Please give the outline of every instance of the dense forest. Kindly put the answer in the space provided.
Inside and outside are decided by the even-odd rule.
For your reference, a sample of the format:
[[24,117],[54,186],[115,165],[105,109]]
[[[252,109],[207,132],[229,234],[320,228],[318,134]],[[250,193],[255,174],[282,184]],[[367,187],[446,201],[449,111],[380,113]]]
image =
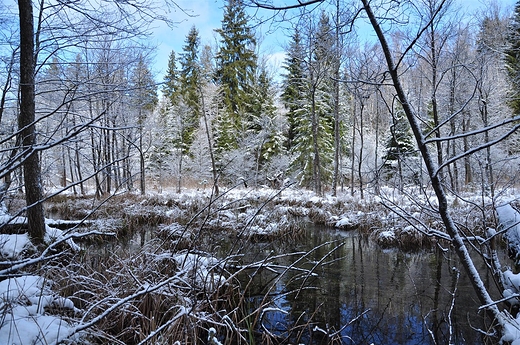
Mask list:
[[[319,194],[328,193],[335,195],[339,188],[362,194],[367,187],[376,191],[382,185],[425,184],[419,153],[399,100],[395,97],[380,46],[352,23],[361,14],[339,2],[300,15],[290,31],[282,71],[273,71],[258,52],[254,21],[248,15],[243,1],[231,1],[226,4],[217,46],[202,45],[196,26],[189,31],[182,51],[170,53],[166,75],[155,77],[151,71],[151,48],[143,45],[139,28],[116,28],[121,18],[98,11],[89,19],[84,19],[78,9],[65,7],[60,10],[73,12],[66,19],[46,8],[39,9],[42,22],[37,25],[35,90],[37,138],[43,188],[47,190],[67,189],[76,194],[94,192],[100,197],[116,190],[139,190],[144,193],[147,184],[155,189],[175,185],[178,189],[205,184],[232,184],[241,179],[251,186],[272,185],[288,179]],[[472,17],[451,0],[437,11],[437,1],[425,1],[400,20],[411,22],[403,27],[391,23],[388,39],[396,50],[416,38],[416,45],[399,59],[400,77],[428,145],[434,146],[436,158],[451,189],[456,192],[484,184],[492,197],[497,186],[506,185],[515,179],[516,158],[515,139],[484,148],[487,142],[497,141],[514,127],[517,64],[515,16],[494,2]],[[3,16],[2,121],[5,190],[16,190],[21,183],[20,152],[13,150],[17,145],[19,77],[17,38],[13,15]],[[430,24],[415,38],[420,21]]]
[[[171,51],[164,76],[153,73],[155,48],[148,42],[155,22],[167,23],[175,36],[175,24],[168,17],[169,11],[179,9],[175,1],[40,1],[18,0],[18,7],[0,3],[0,170],[1,234],[12,232],[13,225],[24,223],[34,246],[31,259],[8,258],[0,264],[2,279],[13,278],[26,268],[41,273],[35,267],[59,256],[47,241],[49,205],[58,200],[91,200],[91,214],[78,216],[84,224],[97,210],[121,196],[151,198],[167,192],[211,191],[210,205],[232,188],[281,191],[290,188],[322,198],[348,196],[359,202],[374,197],[426,237],[451,243],[474,287],[479,303],[486,307],[506,336],[510,320],[490,297],[467,251],[477,239],[480,253],[494,253],[494,237],[501,233],[487,231],[514,213],[513,209],[496,217],[493,212],[518,188],[520,156],[520,1],[512,9],[492,0],[470,14],[456,0],[384,1],[311,0],[301,1],[225,0],[215,43],[200,35],[196,26],[191,27],[181,51]],[[260,28],[265,25],[286,39],[284,62],[276,70],[262,54]],[[482,217],[480,225],[464,223],[452,210],[464,203]],[[488,268],[517,297],[520,290],[493,259]],[[124,303],[115,302],[88,322],[82,319],[71,335],[89,328]],[[97,229],[82,234],[72,233],[59,241],[77,249],[70,239],[104,235]],[[171,282],[172,277],[161,276],[153,292]],[[163,325],[159,325],[140,341],[154,338]],[[205,228],[192,217],[185,225]],[[193,206],[193,214],[200,216],[205,208]],[[420,205],[418,212],[411,211],[412,205]],[[210,337],[211,345],[220,342]]]

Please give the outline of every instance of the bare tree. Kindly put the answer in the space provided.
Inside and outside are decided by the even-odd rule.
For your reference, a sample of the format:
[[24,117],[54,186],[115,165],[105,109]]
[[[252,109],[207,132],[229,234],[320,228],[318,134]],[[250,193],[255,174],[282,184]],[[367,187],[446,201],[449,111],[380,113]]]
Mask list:
[[[438,236],[450,242],[473,286],[482,308],[490,313],[500,326],[504,326],[507,321],[490,294],[474,264],[464,239],[469,237],[455,220],[453,212],[448,201],[448,194],[452,190],[443,176],[448,167],[454,163],[476,153],[482,152],[500,143],[514,133],[520,126],[516,123],[517,117],[491,123],[465,132],[441,133],[440,128],[449,123],[451,118],[459,113],[455,111],[445,118],[440,118],[437,101],[439,81],[439,55],[447,41],[447,37],[438,36],[437,26],[451,1],[426,1],[428,12],[425,17],[418,11],[415,18],[406,9],[418,9],[409,1],[397,4],[383,1],[379,2],[361,0],[360,4],[374,31],[381,47],[387,68],[386,74],[392,83],[395,95],[400,103],[410,125],[433,191],[437,200],[436,212],[444,225],[444,232],[430,232],[430,228],[424,231],[427,236]],[[406,68],[405,63],[409,53],[415,49],[424,36],[429,44],[429,61],[432,71],[431,96],[434,125],[430,133],[433,137],[425,136],[421,120],[414,103],[406,89],[404,74]],[[399,24],[399,18],[406,22],[417,20],[413,36],[398,50],[390,44],[388,36]],[[460,152],[456,151],[454,156],[444,157],[442,149],[444,144],[465,140],[463,138],[473,138],[478,144]],[[277,7],[261,0],[252,2],[261,8],[283,10],[315,4],[322,1],[297,2],[283,7]],[[493,130],[497,135],[492,137],[485,134]]]
[[35,123],[36,118],[35,113],[35,70],[36,66],[35,62],[33,12],[32,2],[27,0],[18,1],[20,24],[20,93],[21,97],[20,102],[20,113],[18,119],[18,124],[22,154],[23,158],[24,182],[27,207],[27,216],[29,233],[34,243],[39,244],[43,243],[45,232],[45,224],[42,200],[43,196],[41,177],[41,172],[38,154]]

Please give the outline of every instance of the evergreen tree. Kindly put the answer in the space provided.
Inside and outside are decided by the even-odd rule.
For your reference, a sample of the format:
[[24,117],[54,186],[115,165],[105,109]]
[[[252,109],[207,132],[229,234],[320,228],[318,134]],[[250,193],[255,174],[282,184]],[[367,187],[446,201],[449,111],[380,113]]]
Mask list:
[[164,96],[173,104],[177,104],[179,100],[180,90],[180,85],[178,72],[177,68],[176,55],[174,51],[172,51],[169,56],[167,69],[162,90]]
[[393,118],[393,123],[390,129],[391,130],[391,134],[387,142],[386,149],[386,153],[383,158],[385,161],[393,161],[397,160],[401,157],[412,154],[415,150],[415,146],[412,140],[409,124],[402,109],[397,111]]
[[251,137],[256,138],[257,146],[257,151],[255,155],[257,158],[257,171],[274,156],[281,153],[284,149],[283,145],[285,140],[283,133],[283,129],[278,122],[276,108],[274,104],[274,92],[271,81],[264,67],[262,69],[258,78],[255,95],[256,95],[255,102],[254,113],[259,115],[254,117],[253,122],[249,131]]
[[322,12],[320,18],[315,39],[315,44],[313,62],[314,68],[316,72],[316,85],[314,94],[314,98],[317,126],[317,132],[314,133],[314,144],[316,147],[314,161],[315,168],[314,179],[319,179],[317,192],[321,193],[320,181],[329,182],[332,176],[332,168],[334,149],[334,98],[333,100],[334,88],[333,75],[335,64],[334,58],[336,57],[334,32],[330,22],[329,16]]
[[131,79],[133,93],[132,96],[132,102],[137,112],[137,120],[139,133],[138,136],[138,146],[140,166],[140,190],[143,195],[145,192],[145,156],[143,144],[143,132],[144,122],[146,118],[154,109],[158,101],[156,84],[151,73],[142,56],[140,55],[136,66],[133,72]]
[[332,73],[333,73],[334,39],[333,32],[328,17],[322,13],[316,29],[309,23],[308,34],[305,38],[307,45],[300,44],[303,40],[297,30],[293,36],[286,67],[289,72],[285,80],[285,86],[282,97],[286,106],[289,110],[288,115],[289,130],[294,137],[291,141],[291,150],[294,154],[295,159],[291,169],[297,173],[301,184],[311,186],[317,193],[322,194],[322,183],[328,181],[332,175],[334,147],[334,108]]
[[192,143],[194,134],[198,126],[201,113],[200,88],[201,86],[201,69],[198,54],[200,40],[197,29],[193,26],[187,36],[181,57],[180,85],[180,89],[182,100],[189,110],[185,120],[183,135],[183,141],[185,145],[184,150],[186,154],[189,148]]
[[297,133],[297,120],[302,110],[302,105],[306,96],[305,85],[304,48],[302,45],[300,31],[296,27],[287,51],[287,57],[283,67],[288,71],[284,76],[281,98],[284,105],[287,110],[286,115],[288,124],[287,139],[286,137],[285,147],[288,151],[292,151]]
[[214,54],[212,48],[208,45],[204,45],[201,52],[200,57],[200,69],[201,81],[204,86],[211,82],[215,74],[214,58]]
[[249,125],[253,102],[252,98],[257,65],[257,58],[255,52],[255,39],[251,28],[248,24],[248,18],[245,13],[243,0],[228,0],[225,9],[221,29],[216,30],[221,36],[221,45],[216,57],[216,72],[215,79],[220,88],[223,112],[220,117],[222,121],[218,126],[222,133],[218,132],[217,145],[222,149],[226,147],[237,147],[238,137]]
[[505,52],[505,61],[511,87],[509,98],[509,103],[515,115],[516,114],[520,114],[520,2],[519,0],[515,6],[514,15],[511,21],[508,39],[508,47]]
[[136,109],[140,112],[138,120],[140,124],[144,121],[144,117],[150,112],[153,111],[158,102],[157,87],[152,74],[142,56],[140,56],[137,62],[137,64],[133,72],[131,80],[133,93],[132,96],[132,102]]
[[416,151],[409,123],[399,102],[394,112],[392,119],[393,122],[390,129],[391,132],[386,145],[386,151],[383,157],[384,164],[383,166],[390,176],[393,176],[396,170],[402,180],[403,174],[402,164],[405,159],[409,157],[414,156]]

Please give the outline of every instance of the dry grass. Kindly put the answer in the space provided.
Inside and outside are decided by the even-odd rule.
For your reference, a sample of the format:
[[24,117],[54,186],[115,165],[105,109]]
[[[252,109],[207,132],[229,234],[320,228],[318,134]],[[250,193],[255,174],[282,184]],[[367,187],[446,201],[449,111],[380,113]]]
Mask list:
[[[254,341],[264,344],[284,343],[283,337],[271,334],[264,326],[264,313],[270,306],[269,296],[278,279],[288,272],[270,266],[270,257],[259,265],[239,266],[227,259],[219,261],[205,254],[219,245],[215,239],[225,236],[235,238],[240,249],[236,253],[247,250],[246,243],[277,241],[291,243],[303,236],[307,221],[321,225],[336,226],[340,220],[349,219],[340,226],[346,229],[357,229],[384,247],[397,247],[407,250],[429,247],[437,242],[427,232],[432,229],[442,231],[442,226],[435,212],[423,207],[424,203],[400,205],[389,199],[383,200],[373,197],[362,200],[351,198],[340,199],[298,198],[276,194],[261,194],[254,191],[243,191],[235,194],[224,194],[216,200],[204,192],[197,195],[173,194],[152,194],[145,196],[130,193],[115,196],[101,202],[92,198],[55,197],[47,202],[48,212],[81,218],[94,211],[92,218],[117,220],[119,236],[132,238],[136,231],[146,228],[154,229],[151,237],[132,250],[115,242],[105,243],[101,250],[96,244],[73,256],[65,266],[61,261],[48,266],[47,273],[55,283],[61,295],[70,297],[77,307],[84,311],[83,321],[88,322],[122,299],[131,296],[144,287],[168,283],[160,289],[130,300],[104,318],[90,332],[90,340],[95,343],[138,344],[143,341],[156,344],[200,344],[206,342],[208,329],[213,326],[225,344],[249,344]],[[476,236],[494,221],[485,215],[488,210],[473,206],[456,213],[460,228]],[[274,270],[270,282],[262,292],[253,291],[252,278],[269,269]],[[308,333],[312,323],[312,315],[306,321],[298,320],[289,332],[294,340]],[[184,264],[194,259],[194,255],[199,255],[201,262],[190,269]],[[264,297],[253,306],[249,297],[260,294]],[[327,345],[337,340],[327,336]]]
[[[56,196],[46,203],[48,209],[54,213],[66,215],[70,218],[80,218],[94,210],[98,210],[91,217],[102,219],[114,219],[119,222],[118,235],[124,237],[145,226],[169,226],[176,223],[200,231],[224,232],[231,236],[237,236],[257,241],[267,241],[286,238],[291,239],[299,238],[306,222],[351,230],[355,229],[371,237],[384,246],[394,246],[405,249],[426,247],[436,243],[427,234],[430,229],[443,231],[442,222],[433,208],[428,208],[423,195],[411,194],[394,194],[383,197],[369,195],[364,199],[348,197],[332,198],[293,197],[291,193],[260,193],[254,190],[240,190],[233,193],[224,193],[218,198],[213,198],[209,192],[202,192],[182,194],[170,193],[142,195],[132,193],[117,195],[101,203],[91,199]],[[460,227],[468,236],[481,235],[487,226],[496,227],[492,209],[454,200],[454,216]],[[376,234],[389,229],[397,229],[393,241],[389,238],[381,241]],[[410,226],[415,227],[417,231],[404,231]],[[183,248],[188,245],[179,243]]]

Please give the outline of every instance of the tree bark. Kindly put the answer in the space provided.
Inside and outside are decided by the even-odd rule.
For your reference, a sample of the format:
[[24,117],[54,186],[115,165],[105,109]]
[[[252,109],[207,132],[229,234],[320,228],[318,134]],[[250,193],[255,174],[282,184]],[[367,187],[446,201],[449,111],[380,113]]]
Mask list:
[[335,33],[335,43],[334,66],[334,159],[332,189],[332,196],[337,196],[337,188],[339,177],[340,164],[339,160],[341,146],[340,135],[340,111],[339,107],[340,85],[339,86],[341,64],[340,55],[341,42],[340,39],[340,2],[336,0],[336,10]]
[[18,125],[20,132],[22,149],[24,153],[23,171],[24,175],[25,195],[27,207],[27,216],[29,231],[29,235],[35,244],[39,244],[43,243],[45,232],[45,226],[43,206],[42,201],[43,195],[41,181],[41,175],[40,164],[37,152],[35,149],[36,143],[35,114],[35,66],[33,10],[31,0],[18,0],[20,27],[20,112],[18,118]]

